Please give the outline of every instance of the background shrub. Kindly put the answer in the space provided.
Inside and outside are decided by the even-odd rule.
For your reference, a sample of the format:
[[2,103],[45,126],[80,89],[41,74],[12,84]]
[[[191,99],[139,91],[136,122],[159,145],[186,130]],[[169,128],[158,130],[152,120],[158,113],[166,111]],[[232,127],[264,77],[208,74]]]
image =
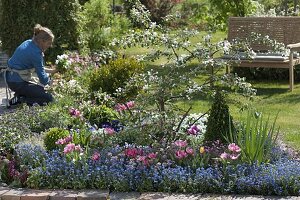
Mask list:
[[34,25],[38,23],[51,29],[55,36],[53,47],[49,49],[46,53],[47,54],[46,58],[52,61],[54,61],[57,55],[62,53],[65,50],[74,50],[79,48],[78,44],[79,36],[77,29],[78,20],[77,13],[79,11],[80,5],[77,0],[58,0],[54,2],[49,0],[34,0],[36,1],[28,0],[13,0],[9,1],[2,1],[2,9],[0,9],[1,15],[4,16],[0,18],[0,37],[3,43],[3,49],[11,56],[15,49],[23,41],[32,37]]
[[[151,21],[158,22],[156,23],[161,23],[163,18],[170,14],[174,7],[179,1],[173,0],[139,0],[146,8],[146,9],[150,11],[151,15]],[[125,0],[124,3],[124,7],[128,17],[130,18],[130,11],[137,0]]]
[[206,22],[207,24],[207,19],[209,16],[209,11],[208,13],[209,7],[209,2],[205,1],[191,0],[185,0],[187,1],[183,1],[181,6],[180,7],[181,21],[180,21],[182,25],[201,26],[203,26]]
[[109,44],[112,39],[122,33],[123,30],[127,30],[129,26],[129,20],[121,15],[113,15],[110,3],[111,3],[111,0],[91,0],[84,4],[83,10],[80,13],[81,22],[79,27],[81,35],[81,41],[86,44],[88,48],[92,51],[102,49]]
[[[101,66],[100,68],[94,70],[91,74],[89,85],[89,89],[93,91],[97,91],[102,90],[102,92],[106,92],[110,94],[116,93],[116,89],[124,87],[126,82],[131,78],[134,74],[142,72],[144,67],[143,64],[132,58],[126,59],[120,58],[110,62],[109,64]],[[131,91],[133,95],[134,94],[138,91]]]
[[230,139],[229,138],[230,131],[229,133],[230,126],[232,131],[234,131],[233,122],[232,123],[232,118],[229,112],[229,108],[226,102],[224,97],[220,91],[217,91],[214,98],[214,101],[211,108],[207,123],[207,127],[206,131],[204,135],[205,141],[214,141],[219,140],[223,142],[223,143],[227,143],[226,139]]

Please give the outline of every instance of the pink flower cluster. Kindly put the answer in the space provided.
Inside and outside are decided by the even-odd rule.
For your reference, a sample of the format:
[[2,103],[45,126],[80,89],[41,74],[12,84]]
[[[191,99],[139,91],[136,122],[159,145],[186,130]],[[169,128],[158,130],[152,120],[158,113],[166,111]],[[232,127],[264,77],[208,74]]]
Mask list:
[[187,130],[188,134],[193,135],[199,135],[197,134],[201,131],[200,130],[197,126],[198,125],[193,125]]
[[148,166],[152,163],[154,162],[154,161],[157,157],[157,153],[153,153],[153,152],[146,154],[144,153],[142,149],[136,148],[126,148],[124,152],[125,156],[129,158],[142,163],[143,165]]
[[74,151],[77,152],[81,152],[84,150],[79,146],[81,145],[75,145],[74,143],[70,143],[66,145],[63,152],[65,153],[63,154],[68,154],[74,152]]
[[73,138],[72,139],[72,135],[70,135],[65,138],[58,139],[55,143],[55,144],[59,145],[63,145],[71,142]]
[[149,153],[148,155],[144,156],[139,156],[138,155],[137,160],[141,162],[146,166],[149,166],[150,164],[151,163],[156,159],[157,155],[156,153]]
[[119,112],[129,109],[133,108],[135,105],[134,101],[130,101],[124,104],[119,104],[119,103],[115,106],[115,110]]
[[107,134],[107,135],[111,136],[115,134],[115,130],[112,128],[105,128],[104,130]]
[[143,154],[143,153],[142,149],[134,148],[126,148],[124,152],[127,157],[132,158],[136,158],[138,156]]
[[189,156],[189,155],[193,156],[194,155],[194,151],[193,148],[189,147],[186,146],[188,145],[187,141],[183,140],[178,140],[174,142],[175,146],[179,147],[180,149],[175,152],[175,157],[179,159],[180,160],[185,158]]
[[220,155],[220,158],[224,160],[237,160],[239,158],[241,149],[240,148],[239,146],[234,143],[232,143],[228,145],[228,149],[230,152],[231,153],[227,153],[225,152]]
[[79,110],[74,108],[70,108],[69,110],[69,114],[74,117],[81,117],[81,114]]
[[182,140],[178,140],[173,143],[178,147],[182,147],[182,148],[186,147],[188,143],[186,142],[188,141]]

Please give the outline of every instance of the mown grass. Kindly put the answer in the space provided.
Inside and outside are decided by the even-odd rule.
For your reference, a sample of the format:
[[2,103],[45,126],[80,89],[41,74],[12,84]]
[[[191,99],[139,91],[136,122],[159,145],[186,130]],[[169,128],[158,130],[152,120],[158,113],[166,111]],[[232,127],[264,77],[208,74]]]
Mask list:
[[[285,143],[298,150],[300,150],[300,83],[296,82],[294,91],[290,93],[289,89],[288,80],[273,81],[270,80],[266,81],[249,81],[257,91],[257,95],[250,101],[242,98],[236,95],[229,95],[228,102],[232,116],[237,120],[242,118],[241,111],[242,105],[249,105],[259,111],[270,117],[271,121],[279,113],[276,123],[280,128],[281,135]],[[187,101],[181,101],[177,103],[182,107],[187,109],[192,105],[192,112],[200,112],[204,113],[210,109],[212,100],[202,94],[198,98]],[[144,54],[150,51],[149,49],[136,47],[124,50],[125,55],[130,56],[140,54]],[[213,35],[213,43],[226,37],[225,33],[219,32]],[[149,67],[154,67],[154,69],[167,61],[163,58],[149,64]],[[202,40],[202,36],[206,34],[201,32],[201,34],[191,39],[192,42],[196,42]],[[200,83],[207,75],[204,75],[198,78]]]

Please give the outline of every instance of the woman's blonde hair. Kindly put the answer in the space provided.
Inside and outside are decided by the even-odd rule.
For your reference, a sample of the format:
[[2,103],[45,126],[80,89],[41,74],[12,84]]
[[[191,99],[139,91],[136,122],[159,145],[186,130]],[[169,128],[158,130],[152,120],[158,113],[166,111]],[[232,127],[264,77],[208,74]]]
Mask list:
[[34,28],[34,32],[33,39],[37,41],[47,41],[52,40],[53,42],[54,38],[54,35],[50,29],[42,26],[40,24],[36,24]]

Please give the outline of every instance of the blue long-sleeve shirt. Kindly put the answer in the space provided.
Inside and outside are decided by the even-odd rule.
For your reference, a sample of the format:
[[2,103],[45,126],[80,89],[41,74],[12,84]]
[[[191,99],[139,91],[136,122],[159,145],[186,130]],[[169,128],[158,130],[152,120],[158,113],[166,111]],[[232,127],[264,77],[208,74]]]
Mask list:
[[[19,70],[23,70],[35,68],[35,71],[38,77],[40,82],[44,85],[48,84],[50,80],[48,75],[45,71],[44,66],[44,62],[43,53],[41,49],[30,39],[25,41],[18,47],[17,48],[12,56],[8,61],[8,66],[13,69]],[[6,81],[9,82],[23,82],[22,78],[15,72],[9,72],[6,77]]]

